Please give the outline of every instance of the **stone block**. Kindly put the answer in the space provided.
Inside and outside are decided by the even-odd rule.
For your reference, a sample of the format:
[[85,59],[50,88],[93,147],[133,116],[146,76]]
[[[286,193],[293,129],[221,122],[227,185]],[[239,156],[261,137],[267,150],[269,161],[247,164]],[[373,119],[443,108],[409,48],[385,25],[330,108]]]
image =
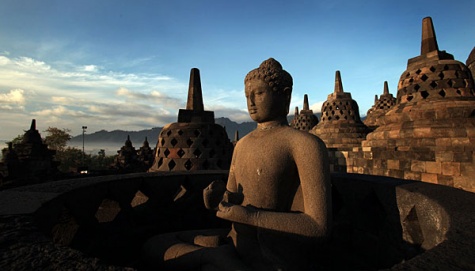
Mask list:
[[387,168],[390,169],[398,170],[400,169],[399,166],[399,160],[388,160],[387,163]]
[[411,171],[416,172],[425,172],[425,162],[423,161],[413,160],[411,163]]
[[428,173],[441,174],[442,171],[441,162],[434,162],[429,161],[425,162],[425,171]]
[[454,153],[451,151],[436,151],[435,154],[435,160],[438,162],[450,162],[454,161]]
[[429,173],[421,173],[421,181],[429,183],[432,183],[437,184],[438,180],[437,174]]
[[442,162],[441,165],[442,175],[449,176],[458,176],[461,174],[460,169],[460,163],[456,162]]
[[461,189],[468,191],[474,192],[475,194],[475,184],[473,176],[473,172],[472,175],[467,176],[462,174],[462,176],[457,176],[453,178],[453,187]]
[[373,158],[373,153],[371,152],[364,152],[363,155],[364,159],[372,160]]
[[429,127],[424,127],[420,128],[414,128],[413,133],[414,137],[420,137],[424,138],[431,137],[432,135],[431,128]]
[[448,176],[438,175],[438,184],[444,185],[448,186],[453,187],[454,183],[454,177],[452,176]]
[[436,146],[452,146],[452,140],[449,138],[436,138]]
[[463,137],[462,138],[458,137],[459,138],[452,138],[452,146],[461,146],[470,145],[471,143],[469,138]]
[[408,171],[404,171],[404,179],[409,180],[419,180],[417,181],[421,180],[421,174],[423,173],[418,172]]
[[471,151],[466,151],[464,152],[454,152],[453,155],[453,161],[456,162],[472,162],[473,160],[473,152]]

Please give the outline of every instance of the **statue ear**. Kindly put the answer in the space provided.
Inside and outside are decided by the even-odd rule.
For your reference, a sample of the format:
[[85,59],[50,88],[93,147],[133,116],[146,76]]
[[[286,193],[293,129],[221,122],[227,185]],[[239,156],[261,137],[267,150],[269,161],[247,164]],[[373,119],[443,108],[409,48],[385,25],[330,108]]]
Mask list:
[[291,96],[292,88],[290,87],[285,87],[283,91],[283,92],[285,99],[286,103],[285,105],[287,113],[287,114],[289,113],[289,109],[291,100]]

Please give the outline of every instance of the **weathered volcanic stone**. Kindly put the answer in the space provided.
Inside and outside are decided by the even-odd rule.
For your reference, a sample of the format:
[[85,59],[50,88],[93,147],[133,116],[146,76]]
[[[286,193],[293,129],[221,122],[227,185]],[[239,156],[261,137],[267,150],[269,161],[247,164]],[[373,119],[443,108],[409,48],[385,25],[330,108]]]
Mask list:
[[302,109],[299,114],[298,109],[298,107],[296,107],[296,111],[294,117],[291,122],[290,126],[295,129],[297,129],[303,131],[310,131],[314,126],[318,124],[318,119],[317,117],[309,107],[308,99],[308,95],[306,94],[305,93],[304,98],[303,109]]
[[164,127],[160,133],[158,138],[154,162],[148,172],[165,171],[215,170],[224,169],[228,169],[231,161],[233,146],[228,137],[225,128],[214,123],[214,112],[204,110],[199,69],[193,68],[190,73],[190,81],[188,95],[188,99],[186,109],[180,109],[178,117],[178,122],[169,124]]
[[341,80],[340,71],[336,71],[335,82],[335,88],[333,93],[329,95],[327,101],[324,102],[322,106],[322,113],[320,122],[311,130],[311,132],[321,138],[325,143],[328,148],[341,148],[350,149],[354,147],[359,147],[361,143],[366,137],[370,130],[360,119],[358,103],[352,99],[351,94],[343,91],[342,81]]

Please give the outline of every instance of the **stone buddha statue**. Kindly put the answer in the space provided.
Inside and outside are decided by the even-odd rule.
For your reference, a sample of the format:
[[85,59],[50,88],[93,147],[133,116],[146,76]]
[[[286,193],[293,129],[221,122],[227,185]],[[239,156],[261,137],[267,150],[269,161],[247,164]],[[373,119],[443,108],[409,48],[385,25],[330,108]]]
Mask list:
[[213,182],[203,192],[206,208],[215,210],[218,217],[232,222],[232,229],[173,233],[154,237],[145,244],[144,251],[151,264],[175,270],[189,270],[197,266],[204,270],[312,270],[315,250],[322,245],[330,234],[331,225],[331,187],[327,151],[323,141],[314,135],[291,128],[288,124],[286,117],[289,109],[292,87],[292,78],[275,59],[271,58],[262,63],[259,67],[248,73],[245,79],[245,93],[249,114],[258,124],[256,129],[238,141],[234,151],[227,184],[217,181]]

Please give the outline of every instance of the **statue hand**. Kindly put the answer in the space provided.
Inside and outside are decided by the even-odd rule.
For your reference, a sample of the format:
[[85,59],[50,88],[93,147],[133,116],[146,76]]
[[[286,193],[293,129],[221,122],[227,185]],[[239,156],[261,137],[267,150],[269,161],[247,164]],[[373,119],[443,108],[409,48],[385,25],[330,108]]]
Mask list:
[[218,212],[216,213],[217,217],[234,222],[253,225],[255,220],[257,216],[257,209],[251,206],[243,206],[223,201],[218,205]]
[[223,181],[217,180],[215,181],[214,181],[207,187],[203,190],[203,194],[204,204],[207,209],[215,210],[217,209],[219,204],[223,199],[223,194],[224,194],[226,190],[226,186]]
[[242,192],[238,192],[234,193],[226,190],[223,196],[223,201],[234,204],[238,204],[239,205],[243,202],[244,198],[244,196]]

